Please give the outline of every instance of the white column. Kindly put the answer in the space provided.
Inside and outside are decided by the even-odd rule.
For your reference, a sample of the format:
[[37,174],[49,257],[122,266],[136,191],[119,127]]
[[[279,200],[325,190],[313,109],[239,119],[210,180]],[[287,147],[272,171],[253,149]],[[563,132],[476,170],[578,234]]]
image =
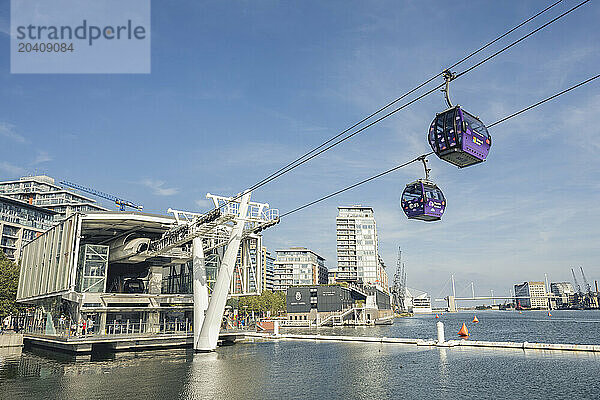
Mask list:
[[195,350],[200,351],[213,351],[217,348],[217,343],[227,298],[240,245],[251,192],[248,191],[242,196],[239,208],[239,213],[231,233],[231,237],[228,243],[218,274],[199,337],[195,345]]
[[444,324],[440,321],[438,321],[436,325],[437,329],[437,343],[440,344],[444,343],[445,341],[444,328]]
[[209,301],[206,277],[205,260],[202,242],[202,238],[194,238],[192,245],[193,267],[193,294],[194,302],[193,321],[194,343],[194,348],[197,349],[197,345],[204,320]]
[[148,286],[148,294],[162,294],[162,272],[163,266],[151,266],[150,269],[149,279]]

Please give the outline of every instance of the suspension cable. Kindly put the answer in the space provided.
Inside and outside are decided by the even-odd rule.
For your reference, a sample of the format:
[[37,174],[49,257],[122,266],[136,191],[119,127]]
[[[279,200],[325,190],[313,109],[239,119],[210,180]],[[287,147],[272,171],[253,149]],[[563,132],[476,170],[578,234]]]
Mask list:
[[[330,198],[376,179],[421,160],[426,157],[434,153],[430,152],[417,157],[409,161],[394,167],[351,185],[315,200],[293,209],[281,215],[280,218],[282,218]],[[488,126],[488,128],[499,124],[507,120],[534,108],[540,105],[556,98],[574,89],[582,86],[600,77],[600,73],[590,78],[553,95],[538,102],[522,109],[499,120]]]
[[466,70],[458,74],[456,77],[457,78],[467,73],[500,54],[505,51],[536,33],[541,30],[577,9],[592,0],[585,0],[580,3],[537,28],[531,32],[515,41],[475,64]]
[[[395,104],[404,98],[425,86],[443,74],[443,72],[439,72],[433,76],[397,98],[388,103],[374,112],[370,114],[351,126],[304,154],[294,160],[265,178],[249,188],[249,190],[253,190],[257,188],[274,176],[295,164],[311,154],[325,146],[341,136]],[[564,0],[558,0],[537,13],[512,28],[501,35],[490,41],[456,62],[447,68],[449,70],[461,64],[521,27],[554,7]]]
[[[446,83],[443,83],[415,98],[382,116],[348,135],[332,143],[330,142],[348,132],[351,128],[337,135],[326,142],[300,158],[301,160],[286,168],[285,167],[279,172],[273,174],[268,178],[263,179],[260,183],[252,186],[249,190],[253,190],[259,188],[309,161],[321,154],[362,132],[372,126],[391,116],[401,110],[418,101],[443,87]],[[579,4],[556,17],[501,49],[490,56],[463,71],[455,76],[458,78],[466,74],[502,53],[508,50],[517,44],[531,36],[555,22],[592,0],[584,0]],[[431,79],[432,80],[443,73],[443,71]],[[327,143],[331,143],[327,146],[323,148]],[[389,107],[385,106],[382,110]],[[315,153],[318,148],[320,150]]]
[[422,158],[433,154],[433,151],[423,155],[415,158],[409,161],[387,170],[371,177],[363,180],[352,185],[344,188],[328,195],[296,208],[281,215],[280,218],[282,218],[286,216],[301,210],[315,204],[342,193],[356,187],[390,173],[416,162],[421,161]]
[[[251,191],[261,187],[305,163],[379,122],[443,87],[444,83],[420,96],[397,108],[367,125],[361,128],[348,136],[337,141],[331,145],[327,145],[378,114],[387,109],[409,95],[415,92],[428,84],[443,74],[443,70],[417,86],[379,109],[348,128],[319,145],[250,187],[245,191]],[[558,0],[551,4],[545,8],[479,48],[456,62],[446,69],[448,70],[461,64],[534,19],[548,11],[564,0]],[[549,22],[493,55],[485,60],[466,70],[459,74],[461,76],[469,72],[480,65],[540,30],[573,11],[590,0],[587,0],[577,6],[555,18]],[[232,197],[225,205],[229,204],[242,196],[242,192],[236,196]]]
[[527,107],[522,109],[499,120],[487,126],[489,128],[501,123],[531,109],[532,109],[557,97],[568,92],[586,84],[600,77],[600,74],[592,77],[584,81],[579,83],[549,97]]

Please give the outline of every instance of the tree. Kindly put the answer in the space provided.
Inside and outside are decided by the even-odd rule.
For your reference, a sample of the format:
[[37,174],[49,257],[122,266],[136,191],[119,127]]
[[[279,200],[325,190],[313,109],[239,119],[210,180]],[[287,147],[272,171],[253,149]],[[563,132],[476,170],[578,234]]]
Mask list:
[[272,292],[268,290],[264,290],[260,295],[244,296],[239,298],[237,306],[240,311],[257,312],[265,312],[270,311],[272,316],[286,311],[285,292]]
[[4,318],[7,315],[15,314],[18,312],[19,308],[16,302],[16,298],[19,276],[19,266],[6,257],[6,256],[0,249],[0,320]]

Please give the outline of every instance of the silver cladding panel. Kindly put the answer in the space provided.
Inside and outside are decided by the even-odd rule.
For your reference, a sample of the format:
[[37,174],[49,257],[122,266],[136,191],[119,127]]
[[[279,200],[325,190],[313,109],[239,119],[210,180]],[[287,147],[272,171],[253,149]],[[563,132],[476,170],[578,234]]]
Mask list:
[[20,276],[17,294],[17,300],[24,301],[70,290],[70,278],[72,271],[75,266],[75,242],[79,216],[76,214],[50,229],[24,247],[20,264]]

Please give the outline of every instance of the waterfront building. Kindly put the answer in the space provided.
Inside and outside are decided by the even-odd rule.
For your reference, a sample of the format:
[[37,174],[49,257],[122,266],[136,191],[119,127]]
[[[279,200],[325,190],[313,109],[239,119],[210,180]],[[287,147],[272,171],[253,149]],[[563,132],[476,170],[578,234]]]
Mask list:
[[[28,305],[35,310],[26,320],[26,331],[48,335],[69,336],[71,323],[91,319],[96,332],[102,334],[136,334],[190,331],[193,321],[193,300],[192,289],[193,265],[191,248],[180,246],[159,254],[149,251],[150,242],[159,239],[176,223],[174,217],[135,212],[115,212],[76,213],[55,225],[23,247],[17,301]],[[244,261],[236,266],[237,272],[245,280],[236,289],[240,295],[254,287],[249,275],[263,272],[246,270],[246,260],[251,261],[260,236],[252,234],[242,240],[240,252]],[[212,286],[223,256],[221,251],[210,250],[205,254],[207,283]]]
[[431,299],[427,292],[411,288],[406,287],[404,300],[405,308],[411,313],[417,314],[432,313]]
[[558,308],[567,308],[573,306],[575,302],[575,291],[572,284],[569,282],[554,282],[550,284],[551,292],[555,297]]
[[7,257],[13,261],[17,262],[20,258],[22,247],[40,235],[46,230],[53,226],[56,212],[5,196],[0,195],[0,251],[3,251]]
[[263,270],[262,289],[272,291],[274,286],[274,267],[275,259],[272,255],[267,249],[264,245],[262,248],[263,266],[264,266]]
[[327,270],[324,264],[325,259],[313,251],[303,247],[293,247],[288,249],[276,251],[276,259],[274,263],[274,290],[284,291],[291,286],[300,285],[310,285],[327,284],[328,275]]
[[[516,299],[522,307],[536,309],[548,309],[548,298],[544,282],[540,281],[529,281],[522,284],[514,284],[514,291]],[[519,297],[525,297],[520,299]]]
[[359,205],[338,207],[338,215],[336,219],[337,249],[337,268],[331,278],[331,282],[353,282],[376,286],[387,293],[389,284],[384,264],[379,256],[377,231],[373,208]]
[[287,319],[294,325],[308,325],[317,326],[322,325],[368,324],[390,319],[393,315],[389,293],[380,290],[373,286],[367,288],[354,285],[311,285],[309,286],[292,286],[286,289],[286,297]]

